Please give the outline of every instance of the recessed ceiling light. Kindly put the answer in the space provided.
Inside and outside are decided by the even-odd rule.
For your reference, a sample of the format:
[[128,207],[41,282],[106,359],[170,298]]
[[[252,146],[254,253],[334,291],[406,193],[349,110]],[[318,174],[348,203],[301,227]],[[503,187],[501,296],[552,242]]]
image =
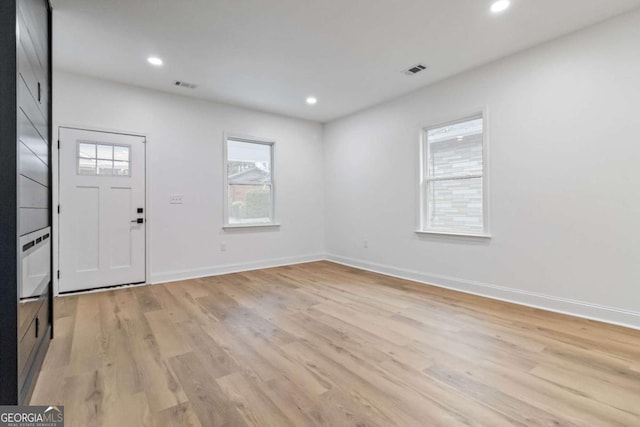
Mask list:
[[313,97],[314,96],[310,96],[306,98],[306,103],[309,105],[315,105],[317,102],[317,98]]
[[491,7],[491,12],[494,13],[499,13],[505,11],[510,5],[510,1],[508,0],[498,0],[493,3]]
[[163,60],[157,57],[149,57],[147,60],[149,63],[155,66],[159,66],[163,65]]

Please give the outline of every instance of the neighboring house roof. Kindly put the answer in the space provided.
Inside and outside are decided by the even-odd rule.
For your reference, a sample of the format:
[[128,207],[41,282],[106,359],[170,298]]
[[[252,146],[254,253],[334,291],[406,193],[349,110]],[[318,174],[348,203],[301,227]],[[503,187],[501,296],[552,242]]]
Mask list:
[[237,183],[248,184],[253,183],[258,184],[262,184],[269,181],[269,172],[263,170],[256,167],[237,173],[228,177],[228,183],[231,184]]

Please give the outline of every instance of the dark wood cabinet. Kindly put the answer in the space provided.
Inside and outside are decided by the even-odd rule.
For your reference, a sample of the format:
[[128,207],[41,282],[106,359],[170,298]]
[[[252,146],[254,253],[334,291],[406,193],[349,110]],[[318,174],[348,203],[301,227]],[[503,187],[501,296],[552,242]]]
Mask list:
[[27,404],[53,333],[52,266],[51,111],[51,9],[48,0],[5,0],[0,3],[0,328],[0,405]]

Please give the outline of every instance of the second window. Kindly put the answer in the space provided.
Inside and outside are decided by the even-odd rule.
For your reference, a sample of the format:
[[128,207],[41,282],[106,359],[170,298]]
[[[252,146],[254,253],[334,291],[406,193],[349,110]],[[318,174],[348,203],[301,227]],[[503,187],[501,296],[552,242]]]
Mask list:
[[484,171],[484,124],[483,115],[479,115],[424,129],[423,147],[422,182],[421,198],[422,202],[420,231],[429,232],[471,235],[487,235],[486,198]]
[[269,225],[274,223],[274,182],[273,175],[274,143],[267,141],[234,137],[226,137],[226,212],[225,225],[232,226]]

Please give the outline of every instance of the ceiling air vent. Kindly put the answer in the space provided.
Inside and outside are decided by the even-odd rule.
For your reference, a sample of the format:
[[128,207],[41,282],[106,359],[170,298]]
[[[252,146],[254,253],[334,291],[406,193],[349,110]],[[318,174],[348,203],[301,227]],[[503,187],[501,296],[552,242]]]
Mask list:
[[417,64],[403,71],[405,75],[411,76],[423,71],[427,68],[425,65],[421,64]]
[[198,86],[196,84],[190,83],[183,81],[177,81],[178,80],[174,81],[174,86],[181,87],[190,89],[194,89]]

